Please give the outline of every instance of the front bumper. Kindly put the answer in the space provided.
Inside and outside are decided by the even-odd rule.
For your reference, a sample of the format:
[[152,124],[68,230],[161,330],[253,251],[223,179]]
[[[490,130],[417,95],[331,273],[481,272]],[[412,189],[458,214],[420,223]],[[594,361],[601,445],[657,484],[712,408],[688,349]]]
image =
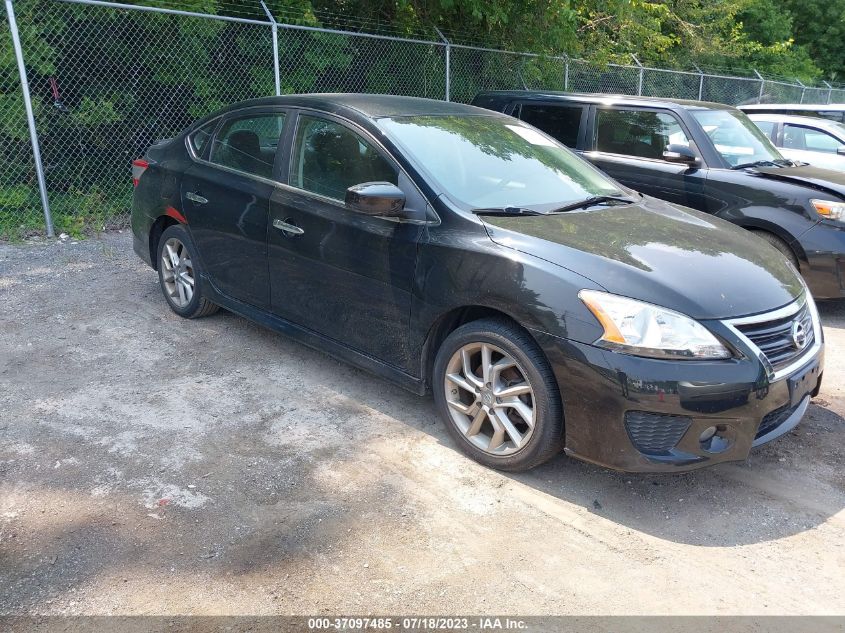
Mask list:
[[753,446],[772,440],[793,428],[803,416],[811,396],[818,394],[823,370],[824,346],[803,358],[801,364],[787,376],[771,381],[763,364],[753,355],[726,361],[675,361],[644,358],[622,354],[597,347],[534,332],[551,362],[560,388],[565,414],[565,451],[572,456],[607,467],[634,472],[687,471],[723,462],[745,460]]

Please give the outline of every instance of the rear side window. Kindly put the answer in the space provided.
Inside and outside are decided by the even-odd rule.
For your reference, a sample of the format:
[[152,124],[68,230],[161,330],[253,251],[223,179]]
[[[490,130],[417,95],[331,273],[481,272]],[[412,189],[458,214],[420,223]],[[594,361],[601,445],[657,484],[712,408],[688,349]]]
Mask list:
[[661,159],[665,148],[670,144],[690,145],[689,139],[674,116],[668,113],[643,110],[613,110],[603,109],[596,112],[596,139],[598,151],[653,159]]
[[218,121],[217,119],[204,125],[193,132],[188,137],[188,141],[194,153],[198,157],[203,156],[205,150],[211,138]]
[[248,174],[271,179],[278,145],[284,124],[284,114],[278,114],[263,114],[233,119],[226,122],[214,140],[209,161]]
[[348,187],[367,182],[387,182],[398,184],[397,170],[369,143],[359,135],[343,125],[322,118],[300,115],[298,124],[289,184],[301,189],[343,201]]
[[836,138],[822,131],[811,128],[789,124],[784,124],[783,143],[784,148],[832,153],[836,153],[841,144]]
[[570,148],[576,148],[579,130],[584,108],[579,106],[564,106],[523,104],[520,109],[519,118],[545,132]]

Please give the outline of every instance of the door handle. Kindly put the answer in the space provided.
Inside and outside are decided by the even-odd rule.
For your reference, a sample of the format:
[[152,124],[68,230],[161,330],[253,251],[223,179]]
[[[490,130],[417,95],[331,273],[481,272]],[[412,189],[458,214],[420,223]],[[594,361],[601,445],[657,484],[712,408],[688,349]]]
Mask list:
[[296,236],[304,234],[304,230],[301,228],[295,225],[279,219],[275,219],[273,222],[273,227],[282,231],[283,233],[291,235]]
[[196,203],[200,204],[204,204],[208,203],[208,199],[196,193],[192,192],[187,192],[185,195],[186,198]]

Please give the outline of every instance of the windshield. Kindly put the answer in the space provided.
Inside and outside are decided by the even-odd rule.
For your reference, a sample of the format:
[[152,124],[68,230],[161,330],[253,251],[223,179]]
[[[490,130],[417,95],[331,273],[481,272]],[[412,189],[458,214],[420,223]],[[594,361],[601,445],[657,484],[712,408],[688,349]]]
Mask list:
[[774,146],[748,117],[739,111],[725,110],[692,110],[691,114],[696,119],[713,142],[717,150],[730,166],[734,166],[755,163],[759,161],[780,161],[784,160],[782,156]]
[[377,122],[441,188],[452,199],[473,209],[515,207],[548,211],[566,204],[595,196],[624,194],[614,182],[553,139],[518,120],[499,116],[450,115],[446,116],[416,116],[382,119]]

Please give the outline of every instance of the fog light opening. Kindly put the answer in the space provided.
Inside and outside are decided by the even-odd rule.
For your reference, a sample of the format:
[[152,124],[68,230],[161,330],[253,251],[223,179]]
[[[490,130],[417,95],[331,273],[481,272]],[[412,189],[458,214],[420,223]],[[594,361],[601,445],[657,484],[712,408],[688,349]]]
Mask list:
[[717,425],[708,427],[700,434],[699,441],[702,450],[711,453],[719,453],[723,452],[729,448],[733,442],[734,434],[727,425]]

